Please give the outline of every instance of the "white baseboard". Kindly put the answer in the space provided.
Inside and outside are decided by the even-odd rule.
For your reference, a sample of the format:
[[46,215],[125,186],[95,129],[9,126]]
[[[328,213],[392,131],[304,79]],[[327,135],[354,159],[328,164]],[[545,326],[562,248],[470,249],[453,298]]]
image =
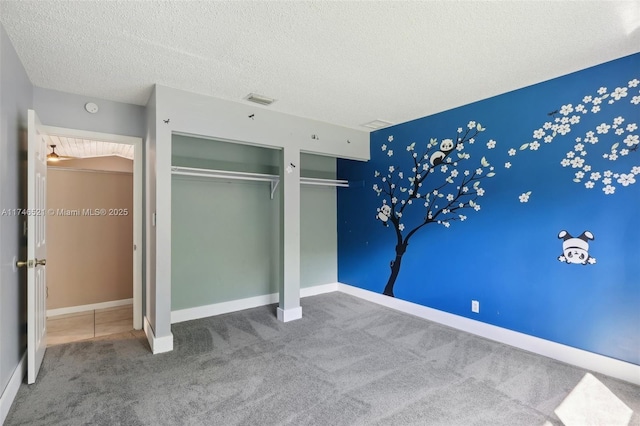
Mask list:
[[[229,313],[271,304],[278,303],[278,292],[266,295],[258,296],[231,301],[178,310],[171,312],[171,324],[176,323]],[[338,283],[332,283],[328,284],[303,288],[299,289],[301,298],[337,291]],[[291,317],[292,316],[288,314],[287,318]]]
[[277,308],[277,319],[282,322],[288,322],[300,319],[302,318],[302,308],[299,306],[295,308],[285,309]]
[[183,309],[171,312],[171,324],[202,318],[224,314],[276,303],[278,302],[278,293],[265,295],[207,305],[191,308]]
[[153,354],[156,354],[173,351],[173,336],[171,333],[167,336],[159,337],[161,338],[156,337],[153,329],[146,316],[145,315],[143,328],[146,335]]
[[338,287],[338,291],[393,309],[492,340],[522,349],[586,369],[597,372],[635,384],[640,386],[640,366],[558,343],[503,328],[445,312],[348,285],[340,283]]
[[27,354],[26,350],[22,357],[3,392],[0,398],[0,425],[3,424],[7,416],[25,375],[27,365],[26,360]]
[[323,294],[333,292],[338,290],[339,283],[335,282],[337,283],[333,283],[302,288],[300,290],[300,297],[303,298]]
[[128,305],[133,304],[133,299],[132,298],[128,299],[125,299],[105,302],[61,308],[47,310],[46,314],[48,318],[67,314],[76,313],[95,310],[115,307]]

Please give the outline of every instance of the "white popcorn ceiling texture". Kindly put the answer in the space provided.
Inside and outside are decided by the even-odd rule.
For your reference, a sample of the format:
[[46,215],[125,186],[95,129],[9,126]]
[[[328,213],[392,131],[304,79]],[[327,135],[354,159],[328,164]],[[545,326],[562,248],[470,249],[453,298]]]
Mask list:
[[536,83],[640,51],[640,1],[542,1],[476,2],[472,1],[376,2],[284,2],[164,1],[30,2],[0,1],[0,18],[34,86],[145,106],[154,83],[239,102],[251,92],[278,99],[270,109],[364,130],[362,124],[377,119],[398,123],[421,117]]

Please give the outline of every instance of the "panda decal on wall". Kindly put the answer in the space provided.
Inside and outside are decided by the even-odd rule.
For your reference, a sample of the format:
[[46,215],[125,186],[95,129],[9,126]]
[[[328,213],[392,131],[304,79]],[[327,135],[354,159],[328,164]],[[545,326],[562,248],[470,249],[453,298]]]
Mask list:
[[452,139],[443,139],[440,145],[440,150],[432,154],[429,161],[432,166],[436,166],[442,163],[447,154],[451,152],[455,148],[454,143]]
[[391,209],[389,205],[385,204],[383,204],[379,209],[378,207],[377,212],[376,219],[381,221],[382,222],[384,226],[388,226],[388,221],[390,217],[391,213]]
[[566,230],[562,230],[558,235],[558,238],[563,240],[563,254],[558,257],[559,262],[565,262],[568,264],[580,264],[584,265],[596,263],[596,259],[588,254],[589,246],[589,240],[594,240],[594,235],[589,231],[584,231],[580,236],[576,237],[571,236]]

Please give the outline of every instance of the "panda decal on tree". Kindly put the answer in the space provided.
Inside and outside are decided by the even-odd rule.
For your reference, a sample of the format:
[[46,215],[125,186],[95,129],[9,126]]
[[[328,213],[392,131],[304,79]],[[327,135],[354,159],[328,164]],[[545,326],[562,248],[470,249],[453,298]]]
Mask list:
[[388,226],[388,221],[390,217],[391,213],[391,208],[388,204],[384,204],[379,208],[378,207],[377,212],[376,219],[381,221],[382,222],[384,226]]
[[440,150],[435,152],[431,155],[429,160],[431,165],[434,166],[441,164],[448,154],[453,150],[455,146],[452,139],[444,139],[440,145]]
[[558,234],[558,238],[563,240],[563,254],[558,257],[559,262],[565,262],[568,264],[580,264],[584,265],[596,263],[596,259],[588,254],[589,246],[589,240],[594,240],[593,234],[589,231],[584,231],[579,237],[574,237],[565,230],[563,230]]

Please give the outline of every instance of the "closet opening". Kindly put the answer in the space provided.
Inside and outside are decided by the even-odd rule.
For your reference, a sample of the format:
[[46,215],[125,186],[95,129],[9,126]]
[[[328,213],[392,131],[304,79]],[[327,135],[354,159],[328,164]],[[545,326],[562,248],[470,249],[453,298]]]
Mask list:
[[[175,323],[253,307],[277,303],[283,276],[283,215],[281,178],[288,172],[281,149],[179,134],[172,135],[171,287],[171,322]],[[300,295],[312,294],[320,287],[337,283],[337,189],[349,186],[347,181],[336,179],[336,158],[308,153],[300,153],[300,173]]]

